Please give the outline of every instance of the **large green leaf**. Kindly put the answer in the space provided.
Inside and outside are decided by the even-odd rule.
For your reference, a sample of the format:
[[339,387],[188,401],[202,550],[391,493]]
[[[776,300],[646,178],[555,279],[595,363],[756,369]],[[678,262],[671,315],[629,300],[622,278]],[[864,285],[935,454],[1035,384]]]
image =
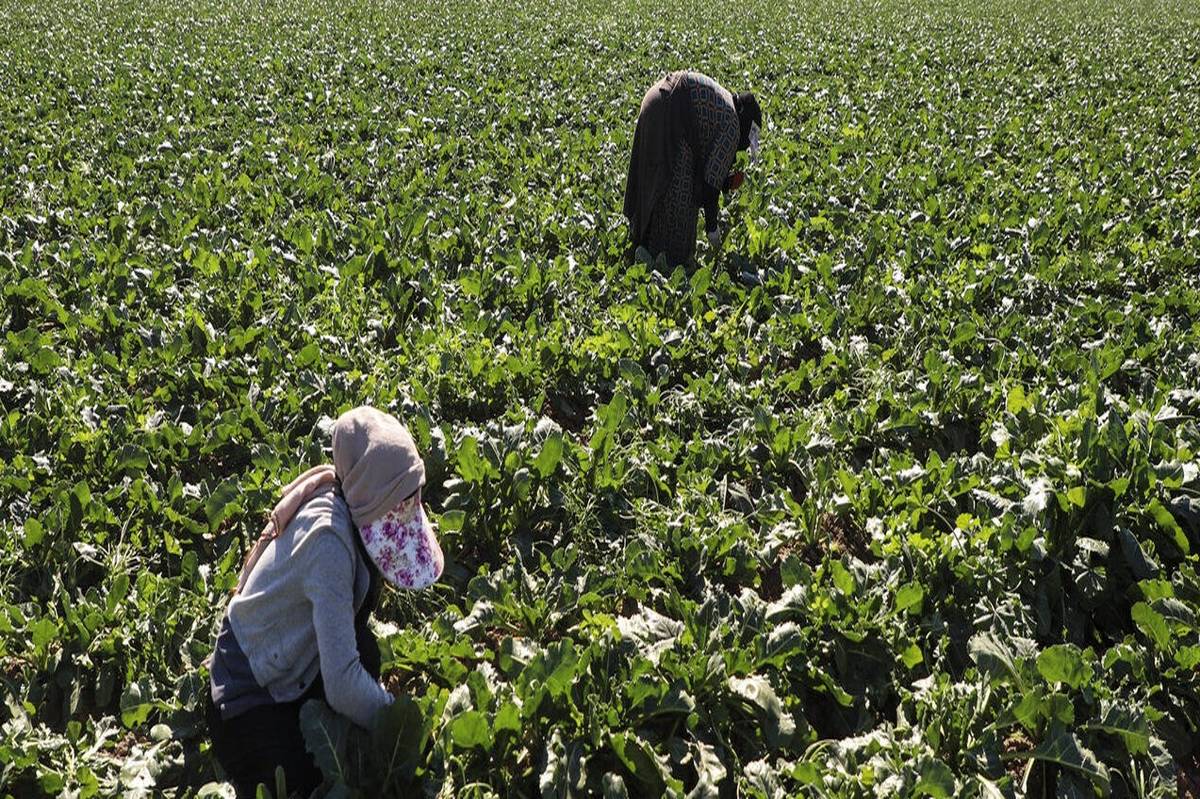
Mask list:
[[609,746],[628,773],[639,786],[639,792],[645,795],[664,796],[667,788],[667,783],[663,773],[662,765],[649,744],[635,735],[626,733],[614,733],[609,738]]
[[469,749],[477,747],[487,750],[491,748],[492,742],[492,736],[486,716],[481,711],[469,710],[453,718],[448,725],[450,739],[456,746]]
[[752,675],[744,678],[734,677],[729,678],[728,685],[733,694],[745,702],[761,725],[761,731],[768,746],[773,750],[789,745],[796,733],[796,723],[792,716],[783,706],[770,683],[764,676]]
[[1158,649],[1166,649],[1171,639],[1171,632],[1164,617],[1145,602],[1134,603],[1131,613],[1131,617],[1140,630],[1151,639]]
[[347,717],[332,710],[325,702],[315,699],[305,702],[300,711],[300,727],[304,736],[306,749],[313,757],[314,762],[327,779],[352,783],[356,776],[352,772],[351,762],[347,757],[347,749],[352,734],[353,724]]
[[1103,765],[1092,751],[1084,747],[1076,735],[1063,725],[1051,725],[1046,737],[1030,752],[1005,753],[1005,759],[1021,758],[1031,758],[1053,764],[1077,773],[1086,778],[1100,790],[1107,791],[1110,786],[1108,769]]
[[969,640],[969,652],[980,671],[989,676],[993,682],[1022,684],[1023,678],[1019,660],[1025,652],[1020,653],[1014,648],[1019,644],[1024,651],[1032,648],[1028,642],[1022,642],[1011,639],[1005,640],[992,633],[978,633]]
[[388,706],[379,712],[371,731],[371,741],[374,769],[379,782],[389,790],[399,793],[402,788],[413,780],[419,767],[423,765],[425,747],[428,741],[432,725],[424,716],[419,705],[409,696],[401,694]]
[[1129,705],[1118,701],[1104,700],[1101,704],[1100,712],[1098,718],[1086,725],[1086,729],[1092,729],[1120,737],[1130,756],[1146,754],[1149,750],[1151,735],[1149,723],[1144,712],[1139,712]]
[[563,454],[563,438],[561,432],[554,432],[547,436],[534,462],[535,467],[543,478],[549,477],[559,465]]
[[1044,679],[1051,683],[1063,683],[1073,688],[1080,688],[1092,678],[1092,667],[1078,648],[1071,644],[1059,644],[1047,648],[1038,655],[1036,662],[1037,669]]
[[952,771],[945,763],[935,758],[923,758],[918,762],[917,767],[919,778],[913,789],[915,793],[919,795],[935,797],[935,799],[950,799],[958,794],[958,783]]

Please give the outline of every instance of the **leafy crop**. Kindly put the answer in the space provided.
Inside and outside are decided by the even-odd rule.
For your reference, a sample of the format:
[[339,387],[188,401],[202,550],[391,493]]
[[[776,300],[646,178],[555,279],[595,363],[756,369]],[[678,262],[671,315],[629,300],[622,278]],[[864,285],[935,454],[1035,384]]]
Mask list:
[[[427,453],[428,493],[449,560],[444,581],[423,595],[388,595],[379,615],[386,683],[402,698],[373,731],[356,731],[316,703],[303,720],[334,795],[542,796],[1175,796],[1177,779],[1197,779],[1200,708],[1200,296],[1195,283],[1200,242],[1200,11],[1194,3],[779,3],[755,0],[707,5],[454,0],[445,3],[54,0],[0,5],[0,669],[0,790],[9,795],[220,794],[200,711],[213,632],[246,547],[282,483],[325,456],[330,419],[363,401],[394,409]],[[731,234],[691,272],[626,263],[621,200],[634,115],[643,92],[663,71],[687,65],[760,95],[765,112],[764,157],[726,209]]]

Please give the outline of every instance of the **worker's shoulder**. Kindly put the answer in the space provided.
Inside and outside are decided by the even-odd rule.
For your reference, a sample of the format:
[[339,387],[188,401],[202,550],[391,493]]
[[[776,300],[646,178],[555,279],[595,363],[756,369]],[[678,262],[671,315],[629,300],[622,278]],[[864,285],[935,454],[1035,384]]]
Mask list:
[[679,85],[685,87],[691,96],[693,103],[698,103],[706,107],[711,106],[721,111],[733,111],[733,95],[713,78],[698,72],[685,72],[679,81]]
[[707,87],[719,87],[720,85],[715,79],[703,73],[692,70],[683,70],[675,74],[680,81],[693,85]]
[[332,485],[320,490],[305,502],[296,515],[293,524],[297,525],[297,538],[316,538],[331,533],[349,547],[352,543],[351,536],[354,530],[350,512],[344,500]]

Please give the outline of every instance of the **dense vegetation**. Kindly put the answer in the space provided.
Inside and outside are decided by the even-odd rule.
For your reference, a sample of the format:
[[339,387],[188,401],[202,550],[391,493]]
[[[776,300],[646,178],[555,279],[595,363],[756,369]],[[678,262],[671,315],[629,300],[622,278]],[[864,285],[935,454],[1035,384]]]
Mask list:
[[[325,456],[330,419],[363,401],[392,409],[414,430],[429,467],[428,497],[450,561],[442,583],[422,595],[389,594],[380,616],[387,685],[404,698],[368,741],[316,748],[335,788],[402,795],[411,779],[444,796],[1170,796],[1191,775],[1200,716],[1200,292],[1195,288],[1200,240],[1200,7],[1193,3],[850,2],[572,3],[556,0],[260,3],[243,0],[0,1],[0,594],[0,792],[13,796],[190,793],[216,779],[199,711],[212,635],[245,548],[284,481]],[[765,157],[727,208],[730,237],[691,272],[626,261],[621,200],[633,121],[643,92],[665,70],[688,66],[762,98]],[[346,727],[314,705],[305,717],[315,740],[345,741]]]

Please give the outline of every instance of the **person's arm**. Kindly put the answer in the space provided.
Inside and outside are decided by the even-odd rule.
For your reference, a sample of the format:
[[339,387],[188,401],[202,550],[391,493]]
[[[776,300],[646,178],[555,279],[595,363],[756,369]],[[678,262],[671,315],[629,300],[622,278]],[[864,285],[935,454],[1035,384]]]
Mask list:
[[719,220],[719,200],[720,190],[709,184],[707,177],[702,183],[700,195],[700,204],[704,213],[706,231],[710,233],[717,229]]
[[719,220],[719,198],[721,189],[727,186],[730,171],[735,160],[740,133],[740,129],[736,114],[731,112],[722,119],[710,147],[708,159],[705,166],[703,184],[701,191],[701,205],[704,210],[706,231],[711,232],[717,229]]
[[354,573],[354,556],[337,536],[327,532],[314,541],[307,565],[304,590],[312,605],[312,621],[316,634],[320,667],[327,702],[335,711],[348,717],[361,727],[369,727],[378,711],[392,701],[391,697],[367,672],[361,663],[356,641],[353,599]]

